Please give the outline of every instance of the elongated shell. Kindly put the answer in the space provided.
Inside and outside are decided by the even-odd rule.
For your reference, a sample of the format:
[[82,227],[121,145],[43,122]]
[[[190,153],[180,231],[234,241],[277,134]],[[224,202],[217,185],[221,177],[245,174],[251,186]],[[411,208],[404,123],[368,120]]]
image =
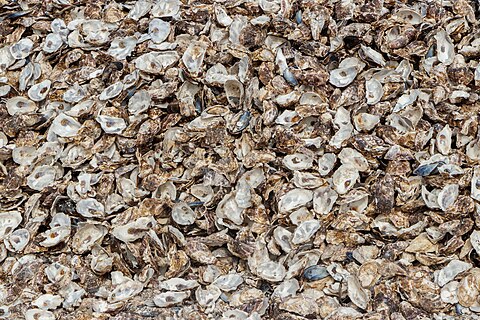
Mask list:
[[37,108],[36,104],[32,101],[24,97],[15,97],[7,100],[6,103],[7,110],[10,115],[21,114],[29,113],[33,112],[37,110]]
[[123,131],[127,126],[127,125],[124,119],[105,115],[99,115],[96,119],[96,120],[101,126],[104,131],[105,132],[111,134],[121,134]]
[[54,167],[46,165],[42,165],[35,168],[32,172],[27,178],[27,184],[30,188],[35,190],[40,191],[49,186],[53,185],[54,181],[55,181],[57,172]]
[[203,61],[206,51],[207,47],[205,43],[200,42],[192,42],[182,56],[182,60],[185,66],[189,72],[194,73],[198,73],[203,65]]
[[313,198],[313,192],[309,190],[303,189],[294,189],[291,190],[281,197],[278,203],[278,207],[280,212],[289,212],[299,208],[305,205],[310,202]]
[[378,103],[381,99],[383,95],[383,87],[381,83],[377,80],[372,78],[372,79],[366,81],[365,87],[366,89],[366,96],[367,104],[372,105]]
[[61,137],[72,137],[76,135],[81,127],[81,124],[74,118],[61,113],[54,119],[51,126],[51,130],[56,134]]
[[347,67],[345,68],[341,68],[335,69],[330,72],[330,76],[329,80],[331,84],[337,87],[345,87],[352,83],[358,73],[357,68],[353,67]]
[[455,55],[455,51],[454,46],[451,40],[445,31],[446,30],[440,29],[436,34],[434,37],[436,39],[437,45],[437,57],[440,62],[447,64],[447,65],[452,63],[454,59]]
[[235,80],[227,80],[224,85],[225,93],[228,101],[233,107],[238,108],[241,104],[243,102],[244,90],[243,84],[239,81]]
[[333,175],[332,180],[336,190],[338,194],[344,194],[354,187],[354,185],[359,178],[359,173],[357,168],[351,164],[342,164],[335,172]]

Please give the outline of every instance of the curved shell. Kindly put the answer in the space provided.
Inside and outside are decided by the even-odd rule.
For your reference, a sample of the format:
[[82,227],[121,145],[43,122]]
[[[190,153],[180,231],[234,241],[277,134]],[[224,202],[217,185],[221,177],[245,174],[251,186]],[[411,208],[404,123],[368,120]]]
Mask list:
[[10,115],[22,114],[31,113],[37,110],[38,108],[36,104],[32,101],[24,97],[14,97],[7,100],[6,103],[7,110]]
[[294,171],[293,183],[294,183],[296,187],[300,188],[311,189],[319,187],[324,183],[324,179],[320,178],[321,177],[317,174],[310,173],[308,172]]
[[321,176],[325,176],[329,174],[334,167],[337,159],[336,155],[332,153],[327,153],[323,155],[318,159],[319,171],[319,172]]
[[3,240],[7,236],[13,232],[17,226],[19,226],[22,221],[22,215],[17,211],[10,211],[8,212],[0,212],[0,240]]
[[310,202],[313,198],[313,192],[309,190],[303,189],[295,189],[291,190],[281,197],[278,203],[278,208],[280,212],[290,212],[303,206]]
[[108,50],[107,53],[118,60],[123,60],[130,56],[134,49],[135,49],[137,42],[137,38],[135,37],[125,37],[123,38],[117,38],[112,41]]
[[360,131],[369,131],[373,129],[380,122],[380,118],[378,115],[374,115],[366,113],[360,113],[352,117],[354,118],[353,119],[354,123],[356,129]]
[[179,12],[181,3],[179,0],[165,0],[163,1],[158,2],[152,7],[151,12],[151,14],[155,17],[173,17]]
[[46,239],[38,243],[44,247],[52,247],[57,245],[62,242],[67,240],[69,238],[71,231],[70,227],[60,226],[58,226],[44,232],[42,236]]
[[185,66],[190,73],[196,73],[200,71],[202,66],[207,47],[205,43],[194,41],[189,45],[187,49],[182,56],[182,60]]
[[194,223],[195,221],[195,212],[184,202],[180,202],[176,204],[175,204],[172,209],[172,218],[177,224],[182,225],[190,225]]
[[396,18],[406,23],[408,23],[412,25],[416,25],[422,23],[423,19],[421,15],[417,12],[413,10],[405,8],[402,8],[397,11],[394,15]]
[[44,100],[47,96],[49,92],[51,84],[51,80],[45,80],[33,86],[28,90],[28,95],[31,100],[36,101],[40,101]]
[[367,104],[372,105],[378,103],[381,99],[384,93],[382,84],[377,80],[372,78],[372,79],[366,81],[365,85],[366,93]]
[[148,33],[150,36],[152,41],[156,43],[161,43],[167,39],[170,33],[171,29],[170,23],[162,20],[163,19],[152,19],[149,24],[149,28]]
[[317,220],[309,220],[303,222],[298,226],[293,234],[292,243],[297,245],[303,243],[304,243],[312,239],[317,231],[319,230],[320,226],[320,222]]
[[38,297],[33,301],[32,300],[32,305],[44,310],[51,310],[55,309],[61,305],[64,299],[60,296],[58,295],[46,294],[42,294],[42,295]]
[[63,100],[66,102],[72,103],[76,103],[80,101],[87,96],[87,92],[85,88],[77,83],[74,84],[74,85],[64,92],[63,96]]
[[195,280],[187,280],[180,278],[172,278],[167,280],[160,283],[160,288],[161,288],[168,291],[184,291],[193,289],[199,286],[199,283]]
[[221,219],[227,219],[236,224],[239,225],[243,223],[243,213],[244,209],[239,207],[235,199],[235,193],[230,193],[226,195],[219,203],[216,210],[216,216]]
[[72,137],[76,136],[82,125],[74,118],[61,113],[54,119],[51,126],[51,130],[57,135],[61,137]]
[[182,301],[189,297],[189,293],[185,292],[177,292],[169,291],[167,292],[161,293],[157,295],[153,298],[154,304],[158,307],[164,308],[174,306],[178,304],[182,303]]
[[329,186],[325,186],[315,189],[313,195],[313,208],[315,212],[320,214],[325,215],[329,214],[332,210],[335,203],[339,195]]
[[440,29],[436,34],[434,37],[436,39],[437,47],[437,57],[439,61],[447,65],[452,63],[454,59],[455,55],[455,50],[451,40],[445,31],[446,30]]
[[201,201],[205,203],[207,203],[213,198],[214,194],[214,192],[211,186],[207,186],[199,184],[191,186],[190,190],[191,194],[197,198]]
[[281,264],[276,262],[270,261],[262,263],[261,264],[257,266],[256,270],[259,277],[268,281],[273,282],[278,282],[282,281],[285,277],[286,275],[286,271],[285,267]]
[[75,253],[82,254],[90,250],[94,245],[96,243],[100,242],[107,233],[107,228],[101,225],[85,224],[79,228],[75,234],[72,239],[72,248]]
[[293,170],[303,170],[311,168],[313,164],[313,159],[311,156],[304,153],[295,153],[297,154],[288,155],[284,157],[282,162],[288,169]]
[[47,310],[37,309],[30,309],[25,312],[25,320],[40,320],[38,319],[45,320],[55,320],[56,318],[53,312]]
[[127,125],[124,119],[105,115],[100,115],[96,117],[96,121],[100,124],[104,132],[108,133],[109,134],[121,134],[123,131],[127,126]]
[[224,88],[227,99],[231,106],[238,108],[243,103],[244,89],[243,85],[240,81],[236,80],[226,80],[224,84]]
[[124,242],[132,242],[143,237],[148,230],[156,225],[155,219],[151,216],[149,217],[141,217],[134,221],[124,225],[114,227],[111,233],[118,239]]
[[14,231],[4,240],[4,243],[6,247],[9,251],[16,252],[20,252],[26,247],[30,240],[30,232],[26,229],[18,229]]
[[99,97],[99,100],[109,100],[114,98],[120,94],[122,92],[123,88],[123,83],[121,82],[117,82],[109,86],[103,90]]
[[215,303],[222,294],[221,290],[212,284],[211,286],[207,286],[205,290],[201,289],[201,287],[197,288],[195,292],[195,297],[200,306],[213,306],[216,304]]
[[368,58],[368,60],[372,61],[377,64],[381,66],[385,66],[386,62],[384,58],[381,53],[378,52],[369,47],[362,45],[361,46],[361,50],[363,54],[364,58]]
[[359,173],[357,168],[351,164],[342,164],[335,172],[333,175],[332,180],[336,190],[340,194],[344,194],[348,192],[352,188],[359,178]]
[[33,41],[27,38],[24,38],[20,40],[15,44],[10,47],[10,52],[13,57],[18,60],[19,59],[23,59],[30,55],[34,45]]
[[212,284],[219,288],[220,290],[225,291],[232,291],[237,289],[243,282],[243,278],[240,274],[230,273],[232,274],[223,275],[218,277]]
[[42,49],[44,51],[47,53],[53,53],[60,49],[60,48],[63,44],[63,40],[60,34],[56,33],[51,33],[46,36]]
[[105,208],[104,210],[104,205],[95,199],[93,198],[85,198],[87,199],[82,199],[76,203],[76,208],[78,213],[87,218],[100,217],[104,216]]
[[369,170],[369,166],[368,162],[364,156],[361,153],[354,149],[350,148],[343,148],[341,152],[339,153],[338,157],[342,163],[343,164],[350,164],[354,166],[358,171],[363,172],[367,171]]
[[292,233],[284,228],[279,226],[280,227],[275,228],[274,233],[273,231],[273,236],[277,245],[281,247],[283,251],[287,252],[287,253],[291,251],[292,249],[290,242],[292,237]]
[[139,57],[135,60],[135,67],[141,71],[154,74],[159,74],[171,66],[179,60],[179,54],[175,51],[167,51],[165,52],[150,52],[143,55]]
[[448,155],[450,153],[452,141],[452,130],[451,130],[449,125],[448,124],[444,126],[444,128],[437,134],[436,141],[436,145],[440,153],[444,155]]
[[40,191],[47,187],[52,186],[55,181],[57,172],[54,167],[46,165],[42,165],[35,168],[32,172],[27,178],[27,184],[30,188],[35,190]]
[[330,72],[330,76],[329,80],[331,84],[337,87],[345,87],[352,83],[358,73],[357,68],[353,67],[348,67],[346,68],[341,68],[335,69]]
[[137,115],[145,111],[150,107],[151,103],[151,97],[148,91],[144,90],[140,90],[135,92],[135,93],[130,99],[128,103],[128,109],[131,114]]
[[34,147],[22,146],[20,147],[16,147],[12,152],[12,158],[15,163],[22,165],[28,165],[32,163],[37,157],[37,149]]

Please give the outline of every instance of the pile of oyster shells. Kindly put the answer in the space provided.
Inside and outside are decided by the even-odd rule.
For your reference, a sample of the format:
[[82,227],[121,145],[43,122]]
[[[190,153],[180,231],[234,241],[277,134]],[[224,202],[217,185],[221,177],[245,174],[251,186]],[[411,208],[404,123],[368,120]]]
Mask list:
[[242,320],[273,319],[474,319],[480,311],[480,140],[479,121],[480,49],[479,2],[471,0],[436,0],[422,1],[360,0],[117,0],[0,0],[0,319],[233,319]]

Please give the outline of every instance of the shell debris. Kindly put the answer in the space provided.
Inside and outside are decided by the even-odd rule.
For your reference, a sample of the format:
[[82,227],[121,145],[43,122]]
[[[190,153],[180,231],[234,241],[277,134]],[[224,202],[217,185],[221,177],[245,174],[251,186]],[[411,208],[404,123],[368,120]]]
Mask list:
[[480,139],[479,124],[480,46],[479,1],[288,0],[210,1],[166,0],[49,0],[0,1],[0,319],[241,319],[474,319],[480,317]]

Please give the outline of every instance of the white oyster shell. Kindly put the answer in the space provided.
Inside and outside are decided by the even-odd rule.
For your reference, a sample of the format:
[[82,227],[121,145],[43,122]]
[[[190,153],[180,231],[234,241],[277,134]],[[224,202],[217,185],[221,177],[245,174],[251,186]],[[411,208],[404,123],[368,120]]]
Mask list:
[[299,244],[304,243],[312,239],[316,232],[319,230],[320,226],[320,222],[317,220],[309,220],[303,222],[298,226],[293,234],[292,243],[295,244]]
[[185,202],[179,202],[174,205],[172,209],[172,218],[177,224],[182,225],[190,225],[194,223],[196,218],[195,213]]
[[127,126],[127,125],[124,119],[105,115],[100,115],[96,117],[96,121],[100,124],[104,132],[110,134],[121,134],[123,131]]
[[151,97],[148,91],[144,90],[139,90],[135,92],[135,93],[129,100],[128,105],[128,109],[131,114],[137,115],[145,111],[150,107],[151,103]]
[[58,295],[46,294],[42,294],[33,301],[32,300],[32,305],[44,310],[51,310],[55,309],[61,305],[63,301],[62,297]]
[[313,198],[313,192],[309,190],[303,189],[295,189],[291,190],[281,197],[278,203],[278,207],[280,212],[290,212],[303,206],[309,203]]
[[187,280],[180,278],[172,278],[167,280],[160,283],[160,288],[161,288],[168,291],[184,291],[188,290],[193,289],[199,286],[198,282],[195,280]]
[[282,162],[288,169],[293,170],[303,170],[311,168],[313,164],[313,158],[310,156],[306,154],[302,153],[296,153],[294,154],[285,156]]
[[383,95],[383,87],[379,80],[373,79],[369,79],[371,80],[367,80],[365,85],[366,93],[367,104],[372,105],[378,103],[381,99]]
[[51,84],[51,80],[45,80],[41,82],[32,86],[28,91],[28,95],[31,100],[36,101],[40,101],[44,100],[47,96],[49,92]]
[[334,172],[332,179],[333,183],[338,194],[344,194],[354,187],[354,185],[359,178],[359,173],[357,168],[351,164],[343,164]]
[[31,113],[37,110],[38,108],[34,102],[24,97],[14,97],[7,100],[6,103],[7,110],[10,115],[20,114]]
[[30,309],[25,312],[25,320],[55,320],[56,318],[53,312],[47,310],[37,309]]
[[205,43],[200,42],[192,42],[182,56],[182,60],[185,66],[189,72],[194,73],[199,72],[202,66],[207,47]]
[[30,232],[26,229],[18,229],[14,231],[9,235],[7,237],[4,241],[5,246],[9,251],[16,252],[20,252],[26,247],[30,240]]
[[5,237],[12,233],[15,229],[22,221],[22,215],[17,211],[10,211],[8,212],[0,212],[0,240],[6,239],[5,238]]
[[30,55],[34,45],[33,41],[27,38],[24,38],[20,40],[15,44],[10,47],[10,52],[12,56],[16,59],[23,59]]
[[51,186],[55,181],[57,172],[54,167],[46,165],[42,165],[35,168],[32,172],[27,178],[27,184],[30,188],[35,190],[40,191],[45,188]]
[[54,119],[51,126],[51,130],[57,135],[61,137],[72,137],[76,136],[81,127],[81,123],[80,123],[74,118],[61,113]]
[[123,38],[117,38],[112,41],[108,50],[107,53],[118,60],[123,60],[130,56],[134,49],[135,49],[137,42],[137,38],[135,37],[125,37]]
[[170,291],[168,292],[160,293],[153,298],[153,300],[156,306],[163,308],[174,306],[181,303],[187,298],[189,297],[189,293],[185,292],[176,292]]
[[170,23],[165,21],[161,19],[152,19],[149,24],[149,28],[148,32],[150,36],[152,41],[156,43],[161,43],[166,40],[170,33],[171,29]]
[[244,282],[243,278],[240,274],[236,274],[232,273],[232,274],[223,275],[218,277],[212,284],[219,288],[220,290],[225,291],[232,291],[237,289],[239,285],[240,285]]
[[60,49],[60,48],[63,44],[63,40],[60,34],[56,33],[51,33],[46,36],[42,49],[44,51],[47,53],[53,53]]

